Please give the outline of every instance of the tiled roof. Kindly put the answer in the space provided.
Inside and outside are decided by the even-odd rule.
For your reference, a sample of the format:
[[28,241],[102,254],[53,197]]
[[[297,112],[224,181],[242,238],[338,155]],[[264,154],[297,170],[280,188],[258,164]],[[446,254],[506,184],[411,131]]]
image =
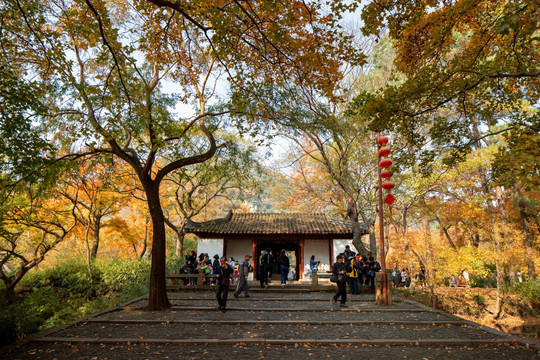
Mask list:
[[268,213],[246,213],[236,214],[230,213],[224,218],[208,221],[201,223],[190,222],[186,225],[185,230],[190,233],[223,234],[334,234],[338,235],[343,234],[352,234],[352,226],[344,222],[327,219],[326,215],[322,214],[316,214],[294,213],[286,214]]

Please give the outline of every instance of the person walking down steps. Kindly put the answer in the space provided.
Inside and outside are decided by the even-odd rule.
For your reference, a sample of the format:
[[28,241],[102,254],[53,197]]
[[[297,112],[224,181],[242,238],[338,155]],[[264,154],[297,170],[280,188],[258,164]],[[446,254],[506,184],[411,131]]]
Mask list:
[[217,282],[216,295],[220,309],[224,312],[226,311],[226,306],[229,288],[230,282],[230,277],[233,273],[233,269],[226,261],[226,257],[220,257],[220,266],[216,270],[217,278]]
[[244,260],[239,266],[239,280],[237,285],[236,290],[233,294],[235,298],[238,298],[240,293],[244,290],[244,298],[250,298],[249,291],[248,282],[247,278],[250,271],[251,266],[248,261],[251,259],[251,255],[246,255]]
[[346,302],[347,298],[346,287],[347,275],[346,275],[348,271],[346,263],[344,263],[344,255],[340,253],[337,257],[337,261],[333,264],[331,272],[337,277],[336,283],[338,287],[338,291],[331,300],[335,303],[341,296],[340,307],[347,307]]

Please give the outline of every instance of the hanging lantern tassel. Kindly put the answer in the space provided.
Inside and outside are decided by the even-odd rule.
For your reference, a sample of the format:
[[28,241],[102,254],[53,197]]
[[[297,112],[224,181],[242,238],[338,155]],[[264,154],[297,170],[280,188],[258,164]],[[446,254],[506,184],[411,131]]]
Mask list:
[[394,196],[389,192],[386,197],[384,201],[387,205],[388,203],[390,213],[392,216],[392,205],[395,201],[396,200]]

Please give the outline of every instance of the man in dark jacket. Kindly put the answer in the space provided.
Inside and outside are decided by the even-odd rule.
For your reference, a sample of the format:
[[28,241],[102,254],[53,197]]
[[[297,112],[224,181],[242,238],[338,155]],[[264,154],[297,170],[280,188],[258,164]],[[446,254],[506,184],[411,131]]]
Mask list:
[[351,246],[347,245],[346,244],[345,249],[343,253],[345,256],[344,262],[345,261],[350,257],[353,252],[350,248],[350,247]]
[[287,280],[290,266],[290,262],[285,250],[283,249],[282,249],[279,256],[276,261],[278,262],[280,270],[281,278],[281,283],[282,287],[285,285]]
[[271,248],[267,248],[266,253],[261,257],[260,272],[260,281],[261,287],[268,287],[269,279],[271,276],[272,272],[272,268],[274,261],[273,255],[271,253]]
[[338,291],[331,300],[335,303],[341,296],[340,307],[347,307],[346,302],[347,298],[346,289],[347,271],[347,267],[344,261],[344,256],[345,255],[341,254],[337,256],[337,261],[333,264],[332,269],[332,273],[337,276],[337,281]]

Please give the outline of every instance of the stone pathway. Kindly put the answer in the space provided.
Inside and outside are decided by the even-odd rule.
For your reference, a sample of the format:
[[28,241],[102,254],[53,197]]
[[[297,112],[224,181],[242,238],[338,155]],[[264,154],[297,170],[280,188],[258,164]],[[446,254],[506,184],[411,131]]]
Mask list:
[[148,299],[142,298],[46,332],[0,353],[1,359],[179,359],[299,359],[309,357],[313,359],[340,358],[401,359],[540,359],[538,340],[513,337],[408,300],[397,298],[394,307],[375,306],[373,295],[366,294],[350,296],[347,309],[330,302],[332,294],[327,292],[295,293],[268,290],[261,292],[253,292],[250,299],[236,299],[230,294],[226,313],[217,310],[217,304],[213,292],[183,292],[170,294],[172,309],[154,313],[144,310]]

